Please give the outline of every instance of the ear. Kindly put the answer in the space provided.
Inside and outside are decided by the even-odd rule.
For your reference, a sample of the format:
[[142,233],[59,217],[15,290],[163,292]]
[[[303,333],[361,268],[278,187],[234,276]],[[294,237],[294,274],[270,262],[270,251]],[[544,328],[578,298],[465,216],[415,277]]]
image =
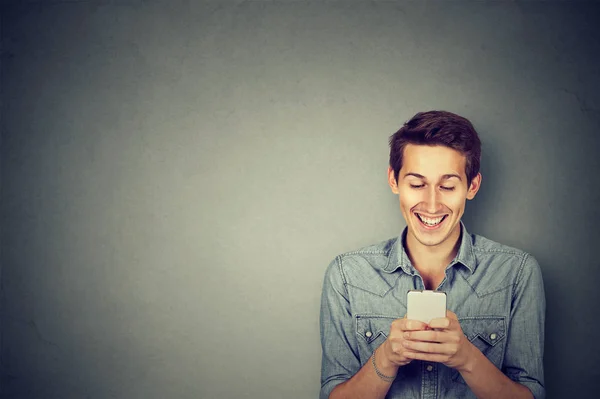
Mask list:
[[472,180],[466,196],[467,199],[472,200],[475,196],[479,190],[481,184],[482,178],[482,177],[481,173],[478,173]]
[[388,183],[391,189],[394,194],[399,194],[397,182],[394,175],[394,170],[393,170],[390,165],[388,168]]

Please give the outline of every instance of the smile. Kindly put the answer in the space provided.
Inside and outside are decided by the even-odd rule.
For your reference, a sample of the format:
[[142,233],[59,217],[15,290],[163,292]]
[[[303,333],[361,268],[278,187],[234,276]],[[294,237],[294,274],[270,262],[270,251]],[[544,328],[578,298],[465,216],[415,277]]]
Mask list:
[[415,214],[422,224],[430,228],[434,228],[441,224],[445,219],[448,215],[439,216],[441,217],[431,218],[415,213]]

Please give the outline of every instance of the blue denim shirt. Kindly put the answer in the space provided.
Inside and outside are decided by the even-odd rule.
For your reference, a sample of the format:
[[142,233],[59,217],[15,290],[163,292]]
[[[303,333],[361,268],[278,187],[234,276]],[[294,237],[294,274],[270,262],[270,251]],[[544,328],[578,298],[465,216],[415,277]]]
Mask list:
[[[528,387],[536,399],[545,398],[543,362],[545,307],[545,296],[541,272],[537,261],[529,254],[468,232],[461,221],[461,241],[457,255],[445,270],[445,277],[437,289],[447,293],[447,307],[456,314],[465,335],[495,366],[511,379]],[[386,338],[393,320],[404,317],[406,310],[406,298],[408,290],[425,288],[420,274],[412,265],[402,244],[406,229],[402,236],[338,256],[330,264],[325,275],[321,303],[320,328],[322,351],[321,385],[320,398],[326,399],[335,386],[349,379],[369,360],[372,353]],[[386,398],[476,398],[458,371],[440,364],[414,360],[407,365],[400,367]]]

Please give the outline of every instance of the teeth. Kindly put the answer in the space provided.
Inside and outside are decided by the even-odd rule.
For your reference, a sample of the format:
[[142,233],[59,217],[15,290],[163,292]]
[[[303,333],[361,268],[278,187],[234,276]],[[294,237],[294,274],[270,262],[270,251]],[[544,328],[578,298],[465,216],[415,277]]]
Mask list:
[[423,216],[419,214],[417,214],[417,215],[423,223],[429,226],[434,226],[440,223],[444,217],[432,218],[428,218]]

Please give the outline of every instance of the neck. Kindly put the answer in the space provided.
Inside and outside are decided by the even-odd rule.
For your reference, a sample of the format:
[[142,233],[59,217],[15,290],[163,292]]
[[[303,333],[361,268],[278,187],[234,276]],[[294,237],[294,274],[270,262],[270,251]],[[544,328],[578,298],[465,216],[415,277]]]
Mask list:
[[461,234],[461,227],[459,223],[451,233],[449,237],[438,245],[430,246],[424,245],[417,240],[412,234],[407,233],[405,247],[409,258],[414,267],[422,274],[432,275],[433,274],[444,273],[447,266],[454,258],[458,252]]

